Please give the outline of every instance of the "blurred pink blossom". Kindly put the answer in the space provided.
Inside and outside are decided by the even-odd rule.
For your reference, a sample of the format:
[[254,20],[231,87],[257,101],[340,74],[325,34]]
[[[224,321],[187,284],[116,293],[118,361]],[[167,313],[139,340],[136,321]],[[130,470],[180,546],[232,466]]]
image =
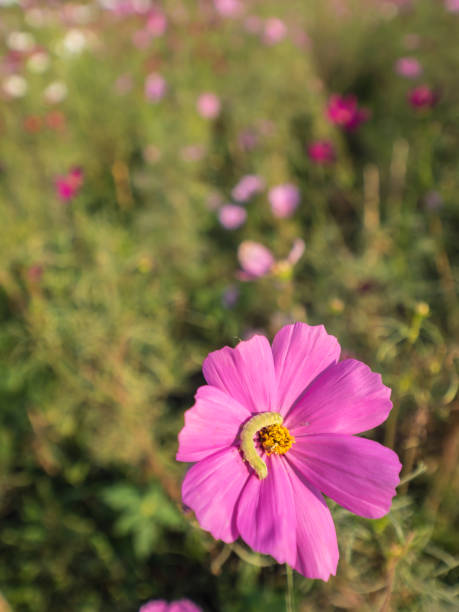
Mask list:
[[288,217],[292,215],[296,209],[300,201],[300,193],[298,187],[291,183],[285,183],[272,188],[269,192],[268,197],[274,216],[281,218]]
[[158,37],[164,34],[166,30],[167,26],[167,19],[165,15],[162,11],[157,8],[153,8],[150,12],[147,19],[146,24],[146,28],[150,33],[154,37]]
[[79,192],[82,186],[84,177],[83,170],[79,167],[72,167],[66,175],[56,177],[55,184],[56,192],[60,200],[66,203],[73,199]]
[[253,150],[257,146],[258,142],[258,136],[255,130],[249,128],[246,129],[241,131],[238,135],[238,144],[240,149],[247,152]]
[[242,3],[238,0],[214,0],[214,5],[217,12],[223,17],[236,17],[241,13],[242,9]]
[[253,280],[267,275],[272,269],[275,263],[275,260],[270,250],[258,242],[250,241],[244,241],[239,245],[238,252],[238,258],[242,269],[238,276],[242,280]]
[[327,108],[327,116],[331,123],[344,127],[346,130],[351,131],[356,129],[369,118],[369,113],[367,109],[358,107],[357,98],[353,95],[342,96],[338,94],[334,94],[330,96]]
[[284,39],[287,33],[287,28],[284,22],[280,19],[276,17],[270,17],[265,22],[263,34],[263,40],[266,44],[271,45],[277,44]]
[[304,253],[305,249],[305,242],[300,238],[296,238],[294,242],[290,252],[287,258],[288,263],[293,266],[297,263]]
[[157,102],[161,100],[164,96],[167,90],[167,85],[165,79],[159,73],[153,73],[148,75],[145,82],[145,95],[148,100],[152,102]]
[[447,11],[454,13],[459,13],[459,0],[445,0],[445,7]]
[[181,599],[169,603],[164,600],[152,600],[141,606],[138,612],[202,612],[202,609],[188,599]]
[[149,45],[151,41],[152,37],[150,33],[146,28],[142,28],[135,31],[132,36],[132,41],[135,47],[139,49],[146,49]]
[[423,84],[416,87],[411,90],[408,95],[408,100],[412,107],[419,109],[423,109],[430,108],[434,106],[437,100],[437,96],[435,92],[427,85]]
[[239,202],[246,202],[250,200],[254,195],[260,192],[264,189],[265,185],[264,180],[260,176],[252,174],[244,176],[232,190],[232,195],[233,199]]
[[313,163],[320,164],[330,164],[334,162],[336,158],[335,151],[333,145],[330,141],[323,140],[319,140],[311,143],[308,147],[308,155],[310,159]]
[[197,102],[197,109],[200,115],[205,118],[210,119],[214,119],[219,115],[221,107],[221,103],[219,97],[215,94],[211,92],[205,92],[200,95]]
[[241,206],[236,205],[232,204],[226,204],[219,209],[218,216],[220,222],[222,226],[229,230],[237,229],[245,223],[247,217],[247,213],[245,209]]
[[395,70],[398,74],[407,78],[415,78],[419,76],[423,71],[422,67],[420,63],[416,58],[410,57],[403,57],[398,59],[395,65]]

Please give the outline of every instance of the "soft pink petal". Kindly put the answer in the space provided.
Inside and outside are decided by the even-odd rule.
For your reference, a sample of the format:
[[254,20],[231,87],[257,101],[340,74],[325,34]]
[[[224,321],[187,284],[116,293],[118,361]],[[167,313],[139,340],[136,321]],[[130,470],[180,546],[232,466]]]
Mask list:
[[218,451],[231,446],[237,437],[242,424],[250,417],[250,412],[231,397],[216,387],[204,386],[198,389],[194,406],[185,412],[185,425],[179,434],[179,449],[176,457],[178,461],[196,462]]
[[183,599],[172,602],[169,606],[168,612],[202,612],[201,608],[189,600]]
[[249,479],[241,495],[237,512],[237,526],[241,536],[248,545],[258,552],[271,555],[280,563],[288,563],[292,566],[296,558],[295,509],[292,488],[285,459],[278,456],[265,457],[268,468],[268,476],[261,481],[255,474]]
[[262,412],[275,410],[275,380],[273,359],[270,345],[265,336],[255,335],[249,340],[240,342],[235,348],[225,347],[209,354],[203,364],[203,374],[208,384],[220,388],[252,412]]
[[296,511],[296,527],[297,549],[296,559],[292,566],[297,571],[307,578],[328,580],[331,575],[335,575],[339,556],[335,528],[331,514],[320,492],[306,480],[291,460],[293,454],[289,451],[288,456],[290,476],[293,488],[294,500]]
[[235,508],[241,492],[249,476],[249,469],[243,460],[237,448],[231,447],[208,457],[193,465],[187,473],[182,486],[182,497],[184,504],[193,510],[201,527],[210,532],[215,539],[220,539],[226,542],[233,542],[239,535],[234,518]]
[[318,433],[339,433],[354,434],[369,430],[385,421],[392,407],[390,399],[391,390],[383,385],[380,374],[372,372],[370,368],[361,362],[350,359],[331,366],[325,371],[313,382],[299,399],[288,415],[286,425],[291,428],[300,428],[294,435]]
[[292,462],[308,481],[339,504],[358,515],[368,518],[378,518],[386,514],[390,509],[392,499],[396,493],[395,487],[399,484],[399,473],[402,466],[396,453],[376,442],[363,438],[340,434],[320,434],[299,438],[289,454]]
[[340,346],[335,337],[328,334],[323,326],[312,326],[299,322],[294,324],[285,326],[277,333],[274,339],[272,349],[274,360],[276,377],[278,388],[277,406],[276,410],[285,415],[299,396],[316,377],[331,364],[338,361],[340,353]]
[[164,600],[151,600],[140,607],[139,612],[168,612],[169,608],[168,603]]

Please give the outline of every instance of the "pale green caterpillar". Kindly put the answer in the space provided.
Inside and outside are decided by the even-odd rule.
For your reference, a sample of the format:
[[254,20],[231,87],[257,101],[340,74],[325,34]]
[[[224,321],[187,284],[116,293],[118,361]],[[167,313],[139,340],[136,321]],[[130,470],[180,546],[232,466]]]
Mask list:
[[283,418],[279,413],[271,412],[265,412],[253,416],[243,427],[240,435],[241,445],[240,447],[245,459],[255,471],[259,479],[265,479],[268,473],[266,464],[256,451],[254,440],[255,434],[260,430],[271,425],[281,425],[283,422]]

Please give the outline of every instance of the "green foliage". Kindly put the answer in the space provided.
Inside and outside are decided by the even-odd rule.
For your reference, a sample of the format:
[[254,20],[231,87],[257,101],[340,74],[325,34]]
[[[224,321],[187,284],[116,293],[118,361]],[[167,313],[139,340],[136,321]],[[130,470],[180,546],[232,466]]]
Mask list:
[[[0,86],[0,212],[4,224],[0,248],[0,611],[135,611],[145,600],[190,598],[208,611],[284,610],[286,569],[244,547],[215,542],[181,506],[180,483],[187,467],[176,462],[177,436],[201,378],[201,363],[207,353],[261,328],[269,337],[292,319],[325,324],[347,353],[368,363],[393,390],[394,409],[386,425],[368,435],[396,449],[404,465],[401,485],[391,513],[378,521],[367,521],[333,506],[341,554],[338,575],[326,584],[294,576],[297,610],[440,611],[457,609],[459,535],[457,529],[459,422],[457,415],[459,310],[457,305],[459,100],[457,15],[447,12],[441,2],[419,1],[399,10],[393,2],[244,2],[246,13],[263,19],[277,15],[287,23],[288,37],[277,44],[267,46],[238,19],[217,18],[210,2],[163,2],[168,21],[167,32],[137,47],[132,39],[145,25],[145,15],[116,17],[95,2],[2,7]],[[229,201],[234,185],[249,172],[263,176],[269,188],[286,181],[298,184],[303,200],[291,218],[273,217],[265,190],[247,204],[247,224],[231,233],[221,227],[212,203]],[[243,240],[256,240],[271,249],[277,261],[285,260],[296,238],[303,238],[307,248],[298,263],[251,283],[238,281],[237,248]],[[330,93],[354,93],[372,116],[357,132],[348,133],[327,122],[324,110]],[[50,65],[41,73],[30,69],[32,51],[12,52],[10,34],[28,31],[34,38],[33,49],[46,51]],[[78,194],[66,204],[56,195],[55,179],[74,166],[82,166],[85,180]],[[409,90],[422,81],[440,92],[435,107],[415,112],[406,101]],[[337,161],[325,167],[310,162],[306,146],[318,138],[332,141]],[[219,118],[208,121],[197,114],[196,100],[203,91],[215,91],[223,103]],[[394,73],[394,62],[403,55],[415,55],[425,69],[421,79],[411,82]],[[155,104],[145,98],[145,77],[158,71],[169,87],[163,100]],[[26,95],[14,99],[5,93],[6,80],[15,72],[27,79]],[[66,84],[67,96],[59,102],[48,102],[43,92],[55,80]],[[225,291],[236,286],[240,294],[234,306],[224,303]],[[68,36],[84,41],[81,50],[69,52]],[[247,132],[254,137],[253,149],[240,143]]]

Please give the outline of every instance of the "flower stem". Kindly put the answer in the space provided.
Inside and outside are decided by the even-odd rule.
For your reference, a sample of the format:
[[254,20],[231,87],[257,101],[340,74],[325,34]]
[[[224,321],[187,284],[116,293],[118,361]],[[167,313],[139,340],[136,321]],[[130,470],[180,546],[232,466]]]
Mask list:
[[294,586],[293,577],[293,572],[291,567],[286,564],[287,587],[286,596],[286,612],[295,612]]

